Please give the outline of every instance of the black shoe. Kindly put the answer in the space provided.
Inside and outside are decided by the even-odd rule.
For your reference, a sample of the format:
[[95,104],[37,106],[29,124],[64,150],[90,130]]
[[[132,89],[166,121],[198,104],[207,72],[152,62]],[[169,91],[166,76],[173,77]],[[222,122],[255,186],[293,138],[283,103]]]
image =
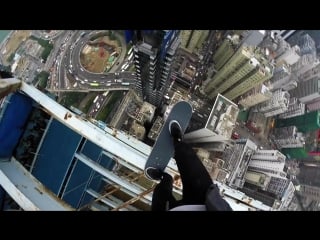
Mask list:
[[183,134],[182,129],[178,121],[174,120],[171,120],[169,124],[169,130],[170,134],[174,139],[174,140],[178,141],[182,141]]
[[161,180],[163,176],[163,172],[159,169],[153,168],[154,167],[150,167],[145,170],[145,174],[149,179],[156,180]]

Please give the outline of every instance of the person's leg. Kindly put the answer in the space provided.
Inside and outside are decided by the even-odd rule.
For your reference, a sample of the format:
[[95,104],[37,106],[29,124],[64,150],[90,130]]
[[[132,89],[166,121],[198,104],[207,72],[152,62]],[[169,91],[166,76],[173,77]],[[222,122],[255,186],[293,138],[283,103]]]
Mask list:
[[190,145],[184,142],[174,140],[175,150],[175,158],[182,182],[183,188],[183,200],[184,204],[204,204],[206,197],[206,193],[208,189],[213,182],[209,174],[204,166]]
[[168,174],[167,173],[163,173],[162,178],[160,182],[155,188],[153,192],[151,211],[165,211],[169,209],[167,208],[172,208],[176,206],[178,204],[176,200],[172,195],[173,181],[172,177]]

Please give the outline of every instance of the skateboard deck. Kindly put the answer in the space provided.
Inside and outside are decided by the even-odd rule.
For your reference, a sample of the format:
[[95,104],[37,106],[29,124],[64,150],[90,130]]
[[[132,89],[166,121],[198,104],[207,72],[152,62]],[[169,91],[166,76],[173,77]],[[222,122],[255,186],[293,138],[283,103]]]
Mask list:
[[173,140],[169,130],[169,124],[172,119],[178,121],[182,129],[183,134],[184,133],[189,124],[192,114],[192,107],[188,102],[184,101],[180,101],[173,106],[162,128],[158,137],[148,158],[146,162],[144,171],[146,176],[150,179],[153,178],[147,174],[146,170],[149,168],[161,169],[159,170],[164,171],[174,153],[174,149]]

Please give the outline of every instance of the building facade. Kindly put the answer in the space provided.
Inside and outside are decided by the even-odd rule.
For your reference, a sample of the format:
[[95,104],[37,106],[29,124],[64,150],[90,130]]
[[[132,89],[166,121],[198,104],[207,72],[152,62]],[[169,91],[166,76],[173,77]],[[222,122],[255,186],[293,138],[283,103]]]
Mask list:
[[235,52],[237,47],[235,43],[231,37],[229,36],[227,36],[227,37],[222,43],[216,51],[213,57],[214,65],[216,70],[220,70],[224,65],[232,56]]
[[286,157],[282,153],[277,150],[257,150],[253,155],[248,166],[248,170],[253,171],[264,173],[271,178],[266,188],[266,191],[275,194],[280,199],[283,195],[289,183],[289,179],[285,177],[287,174],[283,171],[284,169]]
[[304,115],[296,116],[291,118],[281,119],[277,119],[275,122],[275,127],[279,128],[283,127],[296,126],[300,132],[306,133],[312,131],[316,130],[320,128],[320,111],[312,111],[314,112],[305,113]]
[[204,90],[207,94],[211,94],[217,86],[221,83],[222,83],[233,75],[235,71],[237,71],[241,66],[249,61],[252,55],[252,48],[246,47],[242,47],[237,50],[222,68],[215,74],[213,78],[204,83],[205,84],[204,89]]
[[162,105],[163,97],[169,85],[168,82],[171,63],[176,50],[179,45],[179,39],[178,37],[179,31],[171,30],[146,30],[142,31],[136,31],[136,35],[133,42],[134,44],[134,60],[136,71],[136,75],[137,77],[135,86],[138,93],[146,101],[158,107]]
[[242,96],[241,97],[241,101],[240,99],[239,104],[243,106],[245,108],[249,108],[258,104],[264,102],[268,100],[272,97],[272,94],[268,88],[263,84],[261,84],[254,88],[249,91]]
[[203,43],[208,36],[209,34],[209,30],[182,30],[180,31],[181,47],[185,49],[186,49],[191,52],[197,52],[201,47]]
[[235,188],[242,188],[245,182],[245,177],[248,167],[250,161],[252,156],[257,148],[256,144],[247,138],[242,140],[237,140],[235,145],[231,148],[226,149],[224,153],[223,158],[225,162],[225,169],[229,172],[229,176],[226,182],[228,186]]
[[313,78],[307,81],[301,82],[298,83],[298,87],[290,91],[290,96],[298,98],[300,102],[304,103],[308,103],[315,99],[320,97],[320,78],[316,78]]
[[288,110],[290,95],[287,91],[283,91],[279,89],[279,90],[273,92],[272,97],[271,99],[257,106],[258,111],[264,114],[265,117],[268,117],[277,115],[283,113]]
[[[230,142],[231,137],[233,129],[235,125],[239,111],[238,106],[234,103],[221,95],[218,95],[210,113],[209,117],[204,122],[204,124],[198,125],[191,125],[184,136],[184,140],[192,144],[196,147],[201,147],[210,148],[210,144],[217,143],[226,143]],[[192,117],[197,119],[197,115]]]
[[305,144],[305,137],[303,133],[299,132],[296,126],[288,126],[290,127],[274,128],[271,137],[276,145],[278,149],[285,148],[303,148]]
[[293,97],[291,98],[290,98],[288,107],[287,111],[279,115],[279,118],[289,118],[302,115],[305,113],[305,104],[300,102],[297,98]]

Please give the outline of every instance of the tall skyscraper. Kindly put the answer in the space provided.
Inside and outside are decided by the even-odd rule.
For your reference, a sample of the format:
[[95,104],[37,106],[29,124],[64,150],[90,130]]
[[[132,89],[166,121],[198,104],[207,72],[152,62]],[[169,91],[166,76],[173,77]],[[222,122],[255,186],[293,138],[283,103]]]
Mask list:
[[182,30],[180,31],[181,47],[182,47],[190,51],[191,52],[195,52],[201,48],[201,46],[206,38],[207,38],[209,34],[209,30]]
[[[216,91],[213,91],[221,84],[222,84],[234,74],[241,66],[247,63],[250,59],[252,55],[252,49],[247,47],[240,47],[233,55],[214,76],[214,77],[207,82],[205,82],[205,86],[204,91],[208,94],[213,97],[217,95]],[[243,73],[239,77],[238,75],[237,80],[239,80],[239,78],[243,77]],[[248,73],[246,72],[245,71],[244,75]],[[224,45],[219,48],[223,48]]]
[[133,37],[134,49],[134,56],[136,72],[137,77],[135,87],[139,95],[146,101],[158,107],[161,106],[164,94],[169,86],[168,82],[171,63],[176,50],[179,45],[179,40],[178,35],[179,31],[175,30],[140,30],[135,32],[135,36]]
[[220,70],[223,66],[230,58],[234,53],[236,49],[236,45],[231,37],[228,36],[222,43],[219,47],[215,53],[213,57],[214,65],[215,63],[215,68],[216,70]]

